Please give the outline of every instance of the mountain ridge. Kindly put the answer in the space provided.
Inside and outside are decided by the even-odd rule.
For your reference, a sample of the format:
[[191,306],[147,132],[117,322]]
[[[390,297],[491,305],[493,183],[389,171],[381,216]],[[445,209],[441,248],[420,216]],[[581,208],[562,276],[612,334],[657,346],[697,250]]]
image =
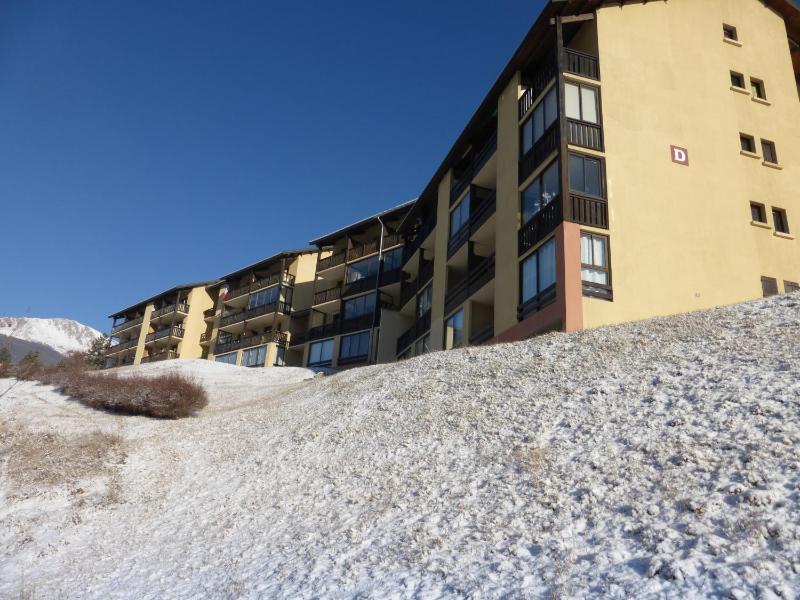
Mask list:
[[48,347],[60,355],[64,355],[70,352],[83,351],[87,350],[94,339],[102,335],[99,331],[71,319],[57,318],[11,317],[0,317],[0,335],[29,343],[37,344]]

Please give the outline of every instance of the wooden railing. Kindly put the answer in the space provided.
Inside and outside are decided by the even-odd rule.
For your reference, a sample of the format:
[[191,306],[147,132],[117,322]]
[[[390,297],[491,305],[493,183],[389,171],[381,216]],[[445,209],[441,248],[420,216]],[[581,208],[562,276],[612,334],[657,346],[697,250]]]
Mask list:
[[466,276],[457,284],[446,291],[445,300],[445,313],[448,313],[464,302],[468,298],[478,291],[487,283],[493,279],[495,270],[495,259],[494,255],[490,255],[471,267]]
[[496,129],[481,148],[475,155],[458,179],[454,179],[451,187],[450,202],[451,206],[456,201],[471,183],[475,176],[491,157],[495,153],[497,146],[497,133]]
[[212,308],[214,307],[208,309],[203,312],[204,318],[204,319],[208,319],[214,317],[216,314],[216,308]]
[[316,271],[318,272],[337,266],[344,263],[346,254],[344,251],[342,251],[321,259],[317,260]]
[[519,100],[519,117],[521,120],[533,106],[535,101],[547,87],[557,74],[557,66],[554,53],[550,53],[544,61],[540,64],[531,78],[527,81],[522,81],[527,88]]
[[521,184],[524,181],[551,155],[559,150],[560,140],[560,133],[558,119],[550,126],[533,146],[519,161],[519,170],[518,179]]
[[571,49],[565,48],[566,59],[565,72],[596,80],[600,79],[599,61],[597,57],[593,55]]
[[165,337],[172,337],[182,339],[184,335],[184,329],[180,326],[173,326],[153,332],[147,335],[145,339],[146,342],[152,342]]
[[319,291],[314,294],[313,304],[317,305],[340,299],[342,295],[342,286],[336,286],[334,287]]
[[383,241],[383,249],[384,251],[395,246],[400,245],[404,243],[404,239],[402,235],[398,233],[384,235]]
[[110,355],[118,353],[129,349],[134,348],[138,345],[138,337],[137,339],[133,339],[126,342],[114,345],[109,347],[106,351],[106,355]]
[[128,329],[141,324],[143,321],[143,316],[128,320],[122,323],[112,326],[112,335]]
[[221,354],[240,349],[244,349],[271,343],[275,343],[282,348],[288,346],[288,338],[287,333],[275,330],[273,330],[262,334],[246,336],[217,345],[214,350],[214,354]]
[[155,319],[167,314],[170,314],[177,311],[178,312],[187,313],[188,315],[189,309],[189,304],[184,302],[173,304],[169,305],[157,310],[153,311],[150,317],[151,319]]
[[236,313],[227,315],[221,318],[219,327],[224,327],[271,313],[278,312],[285,314],[290,314],[291,310],[291,306],[284,302],[273,302]]
[[608,209],[606,200],[598,198],[589,197],[573,193],[569,194],[570,199],[567,217],[569,221],[580,224],[604,229],[608,229]]
[[600,151],[603,151],[603,135],[602,126],[573,119],[567,119],[568,135],[568,142],[571,144]]
[[212,337],[211,333],[207,332],[203,332],[200,337],[200,343],[202,344],[207,343],[211,341]]
[[522,320],[540,310],[554,301],[556,297],[556,285],[554,284],[542,291],[536,296],[519,305],[518,308],[518,320]]
[[347,254],[347,261],[350,262],[354,261],[371,254],[377,253],[379,249],[379,240],[374,240],[367,243],[354,246],[348,249]]
[[260,279],[248,284],[229,290],[226,300],[234,299],[243,295],[255,292],[260,290],[280,283],[291,286],[294,285],[294,276],[286,272],[274,274],[268,277]]
[[544,207],[521,228],[518,235],[518,249],[520,255],[527,251],[551,232],[563,221],[563,217],[561,197],[559,196]]
[[174,350],[170,350],[162,352],[143,357],[141,362],[144,363],[156,362],[165,360],[178,359],[178,353]]

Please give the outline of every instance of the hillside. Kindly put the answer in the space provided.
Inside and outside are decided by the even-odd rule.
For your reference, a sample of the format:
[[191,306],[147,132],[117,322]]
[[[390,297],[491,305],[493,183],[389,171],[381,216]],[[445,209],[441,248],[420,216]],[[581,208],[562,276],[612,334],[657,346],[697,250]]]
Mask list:
[[8,348],[11,354],[13,363],[16,363],[27,354],[30,352],[38,352],[40,362],[49,365],[56,364],[64,359],[64,355],[58,352],[49,346],[42,344],[0,334],[0,348],[4,347]]
[[[148,369],[184,369],[209,388],[211,404],[197,419],[159,421],[94,412],[42,386],[22,382],[0,399],[0,494],[0,597],[263,597],[447,597],[793,598],[800,587],[800,294],[694,314],[574,334],[552,334],[521,343],[432,354],[397,364],[371,367],[306,381],[306,370],[252,370],[197,361],[152,365]],[[13,382],[0,379],[0,393]]]
[[0,335],[8,336],[13,338],[46,346],[63,355],[75,351],[86,351],[94,339],[102,335],[96,330],[71,319],[49,318],[7,317],[0,317]]

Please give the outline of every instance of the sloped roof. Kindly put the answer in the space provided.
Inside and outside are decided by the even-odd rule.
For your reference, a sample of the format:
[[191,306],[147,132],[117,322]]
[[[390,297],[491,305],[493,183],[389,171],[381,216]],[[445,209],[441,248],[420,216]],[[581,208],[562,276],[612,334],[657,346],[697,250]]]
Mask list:
[[309,242],[311,245],[322,246],[329,245],[349,231],[355,230],[375,222],[379,219],[388,218],[396,218],[402,216],[413,206],[417,199],[413,199],[405,202],[392,208],[385,210],[362,220],[346,226],[324,236]]
[[211,283],[208,287],[220,284],[225,280],[237,277],[249,271],[269,265],[269,264],[286,257],[291,258],[303,254],[317,252],[317,248],[306,247],[306,248],[282,251],[270,257],[257,261],[257,262],[220,277],[215,281]]
[[159,293],[110,315],[109,318],[114,318],[122,315],[126,313],[145,306],[149,303],[158,299],[176,292],[199,287],[205,287],[216,282],[216,280],[211,280],[209,281],[205,281],[181,284]]

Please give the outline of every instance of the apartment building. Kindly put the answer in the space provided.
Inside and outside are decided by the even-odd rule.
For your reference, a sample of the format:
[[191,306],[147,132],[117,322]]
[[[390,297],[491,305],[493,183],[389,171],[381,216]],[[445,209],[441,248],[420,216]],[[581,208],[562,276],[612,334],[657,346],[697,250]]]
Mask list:
[[244,366],[265,367],[289,365],[298,367],[302,362],[302,351],[290,349],[290,340],[300,331],[305,332],[307,325],[305,314],[311,308],[318,253],[316,249],[307,248],[280,253],[222,277],[207,289],[215,303],[205,313],[205,328],[200,341],[205,350],[204,356],[215,361]]
[[788,0],[679,0],[642,2],[550,1],[400,227],[407,240],[404,283],[399,312],[404,329],[396,345],[398,358],[470,344],[521,339],[550,330],[568,331],[712,307],[797,289],[800,278],[800,247],[793,231],[800,221],[800,11]]
[[395,341],[400,332],[396,309],[399,302],[403,273],[404,241],[397,228],[413,203],[408,202],[309,242],[318,248],[313,298],[310,309],[303,316],[306,326],[305,333],[291,337],[290,348],[303,355],[302,365],[306,366],[339,368],[372,362],[389,362],[395,357]]
[[213,306],[213,301],[206,288],[212,281],[179,285],[111,315],[112,327],[110,336],[112,344],[107,351],[106,367],[124,366],[177,358],[202,358],[201,337],[205,328],[204,312]]

